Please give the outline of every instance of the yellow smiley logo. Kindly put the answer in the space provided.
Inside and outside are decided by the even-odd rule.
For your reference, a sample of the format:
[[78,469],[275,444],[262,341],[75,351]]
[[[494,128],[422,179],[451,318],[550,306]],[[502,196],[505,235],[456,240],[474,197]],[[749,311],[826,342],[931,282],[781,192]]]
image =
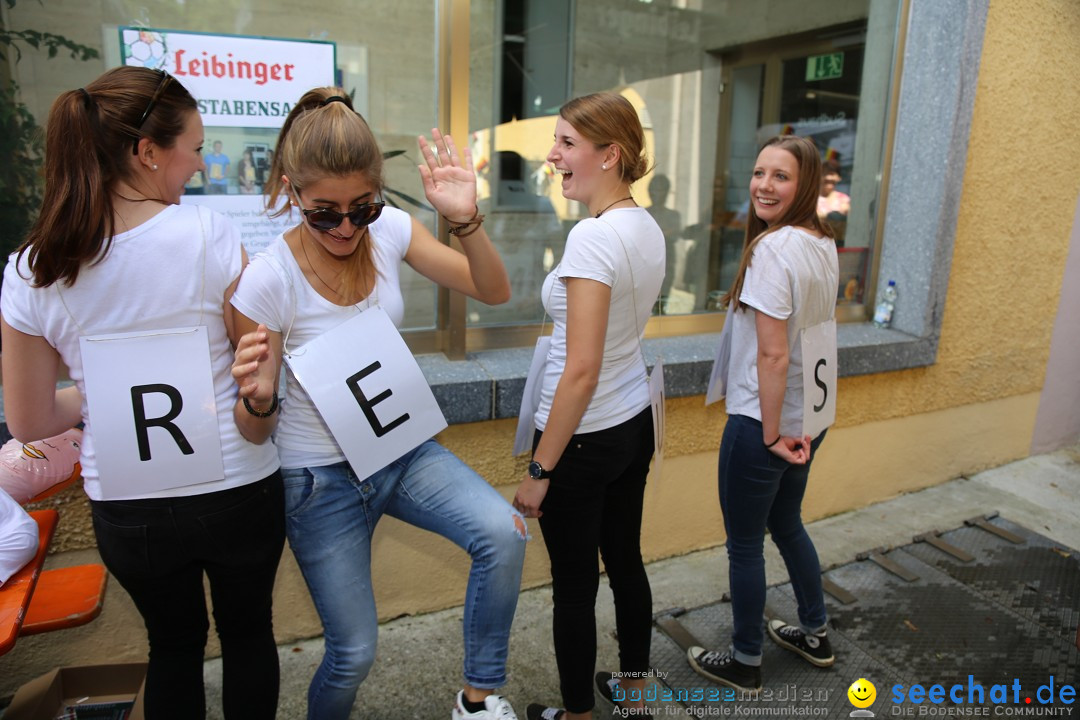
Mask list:
[[852,705],[857,708],[866,708],[872,705],[876,698],[876,689],[874,685],[864,678],[860,678],[851,685],[847,691],[848,698]]

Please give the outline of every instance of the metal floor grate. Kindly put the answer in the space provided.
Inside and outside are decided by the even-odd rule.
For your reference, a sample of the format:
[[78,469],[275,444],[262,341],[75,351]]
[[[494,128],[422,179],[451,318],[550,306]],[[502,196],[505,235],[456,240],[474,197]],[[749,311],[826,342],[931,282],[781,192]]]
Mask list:
[[[1007,709],[1030,718],[1032,711],[1065,713],[1080,703],[1040,705],[1033,696],[1053,675],[1056,688],[1080,680],[1080,651],[1077,647],[1077,626],[1080,615],[1080,554],[999,517],[990,522],[1023,538],[1019,545],[979,527],[965,527],[939,535],[941,539],[974,557],[965,563],[923,541],[884,553],[885,565],[918,578],[908,582],[871,559],[855,561],[829,570],[824,576],[855,596],[855,603],[842,604],[826,594],[836,665],[827,669],[816,668],[775,645],[766,635],[763,653],[764,692],[759,700],[728,696],[727,701],[716,701],[717,687],[690,669],[683,649],[658,628],[654,630],[652,660],[671,700],[677,700],[685,714],[699,716],[846,716],[854,709],[848,701],[847,688],[859,678],[867,678],[877,687],[877,699],[870,709],[878,715],[924,717],[931,704],[893,703],[893,685],[936,685],[968,687],[970,676],[985,689],[985,700],[965,707],[994,707],[988,693],[994,684],[1008,685],[1010,701],[1014,681],[1020,681],[1020,704],[988,710],[990,715],[1004,716]],[[685,612],[676,620],[705,647],[722,650],[730,644],[731,618],[730,603],[720,602]],[[789,583],[767,589],[768,610],[789,621],[796,619],[796,603]],[[942,713],[961,710],[946,696],[944,703],[933,707]],[[696,699],[711,691],[711,700]],[[663,714],[672,714],[671,701]]]

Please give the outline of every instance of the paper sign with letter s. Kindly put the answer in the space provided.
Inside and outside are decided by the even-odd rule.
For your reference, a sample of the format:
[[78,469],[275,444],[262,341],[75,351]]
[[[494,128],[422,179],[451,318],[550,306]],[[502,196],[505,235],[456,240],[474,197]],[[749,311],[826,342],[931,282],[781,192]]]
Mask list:
[[446,428],[447,423],[418,364],[385,311],[376,306],[360,313],[284,357],[296,379],[308,394],[358,477],[366,478]]
[[103,500],[122,499],[174,488],[222,480],[224,472],[207,328],[196,327],[82,337],[80,341],[87,404]]
[[836,323],[834,319],[815,326],[803,329],[801,339],[803,374],[803,434],[815,438],[824,430],[836,421],[837,357]]

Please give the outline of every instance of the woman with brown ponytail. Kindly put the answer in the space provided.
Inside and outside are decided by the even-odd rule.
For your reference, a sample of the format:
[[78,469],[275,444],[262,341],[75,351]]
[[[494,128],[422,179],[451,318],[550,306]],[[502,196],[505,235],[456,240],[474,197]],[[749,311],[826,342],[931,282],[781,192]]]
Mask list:
[[[6,265],[1,299],[5,412],[12,435],[24,440],[55,435],[83,421],[82,472],[100,554],[107,567],[133,599],[146,625],[150,652],[144,709],[149,720],[204,718],[203,661],[209,623],[202,580],[209,579],[215,625],[222,646],[225,718],[274,718],[280,673],[272,628],[271,593],[284,538],[282,483],[272,444],[253,444],[240,435],[233,418],[239,400],[231,374],[230,315],[223,312],[246,260],[238,234],[224,217],[195,206],[178,205],[185,183],[202,168],[203,129],[195,101],[180,83],[163,71],[120,66],[83,88],[63,93],[54,103],[47,122],[44,199],[39,217],[22,246]],[[55,389],[62,362],[75,386]]]

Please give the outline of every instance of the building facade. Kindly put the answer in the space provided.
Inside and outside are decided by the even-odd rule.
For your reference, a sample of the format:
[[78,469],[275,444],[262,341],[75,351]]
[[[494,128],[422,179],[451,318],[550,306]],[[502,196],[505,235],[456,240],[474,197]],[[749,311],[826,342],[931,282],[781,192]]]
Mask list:
[[[415,170],[415,137],[437,124],[473,149],[488,226],[510,270],[514,299],[496,309],[475,305],[413,277],[407,287],[406,335],[452,425],[439,437],[510,498],[526,461],[511,456],[515,419],[533,342],[543,327],[539,284],[559,257],[566,232],[585,210],[562,199],[544,164],[558,108],[569,97],[601,90],[620,92],[635,104],[644,123],[655,170],[634,187],[635,198],[655,216],[668,238],[668,280],[647,331],[646,353],[664,362],[668,389],[665,461],[648,485],[643,548],[650,561],[718,544],[724,539],[716,492],[716,456],[725,416],[722,405],[704,407],[703,397],[717,334],[725,319],[715,300],[730,282],[740,250],[750,165],[762,140],[781,131],[810,135],[834,169],[850,205],[830,211],[841,242],[839,416],[815,464],[805,508],[808,519],[821,518],[1080,439],[1080,290],[1080,146],[1072,140],[1080,110],[1080,7],[1072,0],[420,0],[289,5],[264,0],[55,1],[1,7],[4,28],[55,32],[101,52],[88,62],[27,51],[5,65],[23,103],[43,123],[53,97],[120,63],[162,60],[171,72],[205,79],[238,73],[245,40],[268,40],[263,52],[287,51],[286,61],[321,63],[316,70],[350,92],[386,150],[406,151],[387,161],[387,181],[402,205],[438,232],[435,215],[399,197],[423,198]],[[382,617],[453,607],[463,601],[468,558],[451,544],[387,518],[375,537],[374,574]],[[111,585],[102,617],[84,628],[23,639],[0,663],[0,696],[55,665],[143,658],[146,649],[141,622],[122,589]],[[274,149],[271,101],[237,101],[222,77],[221,93],[203,95],[207,146],[217,139],[233,159]],[[276,627],[282,642],[322,632],[299,573],[287,552],[278,581]],[[62,524],[51,563],[79,564],[95,553],[84,497],[74,489],[61,497]],[[890,330],[868,323],[879,287],[894,279],[901,293]],[[535,526],[525,569],[529,587],[548,582],[546,555]],[[220,206],[242,218],[254,206],[228,173]],[[206,55],[176,53],[191,36],[209,43]],[[306,51],[332,43],[332,61]]]

